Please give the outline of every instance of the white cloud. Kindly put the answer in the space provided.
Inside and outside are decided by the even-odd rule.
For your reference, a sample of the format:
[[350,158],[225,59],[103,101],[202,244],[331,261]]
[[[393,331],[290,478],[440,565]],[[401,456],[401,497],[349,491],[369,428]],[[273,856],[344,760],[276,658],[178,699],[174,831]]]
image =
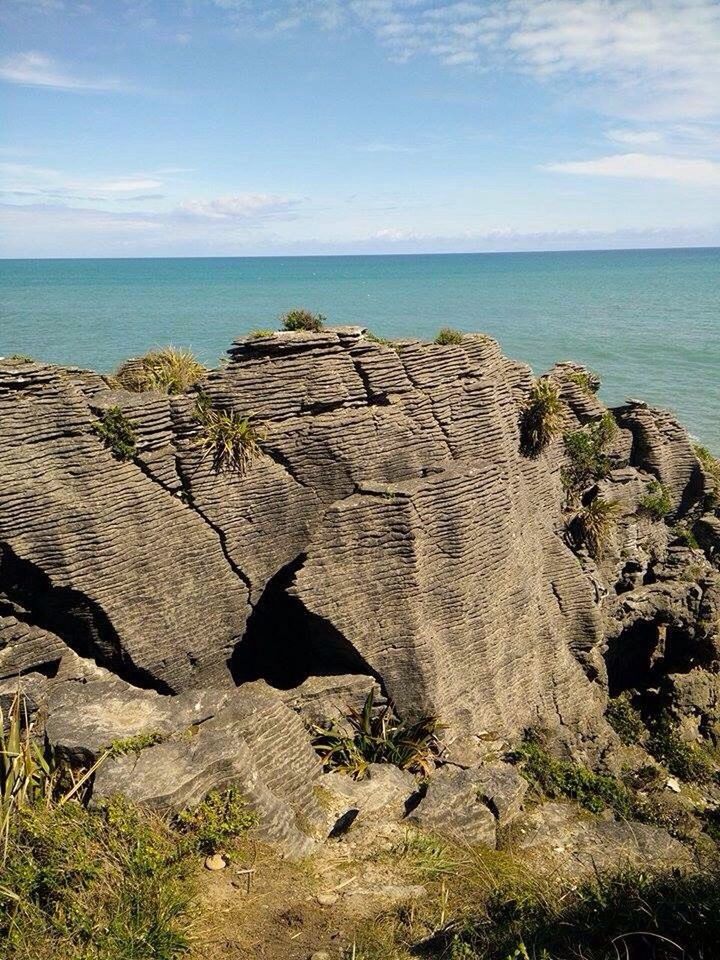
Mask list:
[[576,77],[591,89],[596,108],[610,115],[668,120],[717,116],[720,112],[720,3],[716,0],[476,0],[284,0],[269,6],[256,0],[214,0],[215,4],[266,27],[271,20],[280,29],[290,29],[311,21],[329,29],[359,23],[373,33],[394,59],[402,62],[418,56],[430,56],[451,67],[489,68],[502,65],[547,81]]
[[555,163],[543,167],[551,172],[606,177],[672,181],[685,184],[704,186],[720,186],[720,163],[711,160],[638,153],[629,153],[602,157],[591,160]]
[[0,62],[0,79],[19,85],[78,92],[87,91],[121,91],[130,89],[125,85],[116,79],[104,78],[86,78],[74,75],[66,71],[51,58],[41,53],[31,51],[10,56]]
[[237,195],[221,197],[209,200],[187,200],[180,205],[179,212],[189,216],[212,220],[231,221],[244,221],[279,218],[286,219],[293,216],[299,201],[292,198],[275,195],[246,193]]
[[104,199],[123,199],[125,196],[150,191],[156,191],[164,186],[164,180],[152,175],[127,175],[109,179],[68,177],[58,170],[21,163],[3,161],[0,165],[0,176],[4,192],[21,193],[47,199],[82,199],[90,201]]
[[631,145],[648,145],[663,142],[663,135],[660,131],[646,130],[620,129],[611,129],[606,132],[607,138],[616,142]]

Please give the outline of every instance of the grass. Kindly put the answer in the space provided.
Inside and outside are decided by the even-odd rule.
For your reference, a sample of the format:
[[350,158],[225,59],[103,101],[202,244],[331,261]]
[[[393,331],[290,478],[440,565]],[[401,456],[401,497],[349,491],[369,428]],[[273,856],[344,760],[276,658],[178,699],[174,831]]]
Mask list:
[[558,759],[549,752],[537,735],[529,734],[523,742],[509,757],[520,766],[520,771],[539,795],[552,799],[567,799],[575,801],[582,807],[593,813],[599,813],[609,808],[619,815],[628,818],[635,814],[635,806],[632,793],[614,777],[595,773],[583,765],[569,760]]
[[643,722],[640,712],[634,708],[627,693],[621,695],[609,701],[606,711],[606,718],[625,745],[636,745],[642,743],[647,738],[647,730]]
[[542,378],[535,383],[531,389],[521,415],[521,446],[524,453],[531,456],[538,456],[562,430],[565,407],[561,399],[558,387],[549,378]]
[[366,331],[364,335],[364,339],[382,346],[387,346],[397,351],[398,347],[397,342],[391,339],[381,337],[375,334],[371,331]]
[[197,402],[194,417],[201,427],[196,443],[205,448],[207,456],[212,457],[212,466],[215,474],[233,473],[245,476],[252,464],[261,454],[261,443],[265,435],[263,429],[251,423],[250,416],[244,416],[234,411],[214,409],[205,395],[201,395]]
[[596,559],[601,559],[616,524],[620,508],[619,504],[613,501],[607,501],[602,497],[598,495],[578,511],[573,519],[571,526],[579,542],[585,544],[590,554]]
[[672,511],[672,501],[670,493],[667,487],[656,479],[649,483],[645,496],[640,500],[639,507],[640,512],[656,520],[661,520]]
[[259,328],[251,331],[248,335],[250,339],[262,339],[269,338],[274,336],[275,331],[265,328]]
[[435,338],[434,343],[438,345],[456,345],[461,344],[464,340],[464,334],[460,331],[449,327],[445,327],[440,330]]
[[191,837],[194,847],[201,852],[211,854],[218,852],[231,839],[245,833],[258,822],[257,816],[250,808],[242,795],[235,788],[231,787],[225,791],[211,791],[198,806],[180,813],[173,822],[174,827],[183,834]]
[[707,750],[699,744],[686,742],[680,735],[675,722],[667,711],[663,711],[657,716],[650,719],[648,725],[650,736],[648,743],[648,750],[656,759],[665,765],[671,774],[686,782],[704,784],[718,779],[717,772],[717,765]]
[[93,429],[117,460],[126,461],[133,459],[137,451],[137,440],[134,423],[127,419],[119,407],[115,406],[109,408],[102,413],[100,417],[93,425]]
[[714,507],[720,500],[720,460],[713,455],[708,448],[700,444],[693,444],[693,449],[706,477],[710,482],[711,489],[707,493],[708,508]]
[[683,545],[695,549],[699,549],[699,544],[692,530],[688,527],[684,525],[677,525],[671,528],[671,531],[674,537]]
[[375,706],[372,690],[368,695],[361,711],[351,710],[345,722],[313,727],[314,745],[327,769],[337,769],[358,778],[364,777],[370,763],[388,763],[427,776],[434,767],[434,758],[438,752],[437,734],[441,726],[436,717],[426,717],[414,722],[401,720],[394,716],[389,704],[376,711]]
[[567,373],[568,378],[582,388],[585,393],[589,395],[593,395],[597,393],[601,385],[601,380],[598,374],[590,370],[572,370]]
[[301,331],[320,332],[323,328],[327,319],[325,316],[319,313],[314,313],[302,308],[296,308],[284,314],[280,319],[284,329],[288,331]]
[[573,492],[580,492],[598,480],[608,475],[611,466],[606,451],[616,437],[618,429],[614,418],[610,412],[606,412],[600,420],[596,421],[581,429],[567,433],[564,438],[565,451],[570,464],[563,469],[563,483],[567,490]]
[[165,739],[165,735],[159,732],[148,732],[114,740],[109,748],[109,753],[113,758],[131,753],[139,754],[142,750],[160,743]]
[[114,375],[117,383],[123,388],[132,392],[155,391],[172,395],[184,393],[198,382],[206,372],[206,368],[199,362],[189,350],[168,346],[148,353],[140,358],[127,361],[121,365]]

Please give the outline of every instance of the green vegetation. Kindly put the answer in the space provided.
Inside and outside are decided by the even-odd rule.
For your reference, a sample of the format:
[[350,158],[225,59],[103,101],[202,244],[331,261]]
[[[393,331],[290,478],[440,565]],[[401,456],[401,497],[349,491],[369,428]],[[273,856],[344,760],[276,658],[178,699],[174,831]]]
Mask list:
[[616,698],[610,700],[606,712],[606,718],[624,744],[629,745],[641,744],[646,738],[647,731],[639,711],[634,708],[627,694],[622,694]]
[[315,314],[302,308],[298,308],[290,311],[283,315],[280,319],[285,330],[290,331],[303,331],[318,332],[322,330],[326,322],[327,318],[323,315],[319,313]]
[[618,514],[620,509],[619,504],[613,501],[606,501],[602,496],[597,496],[578,511],[573,520],[572,524],[578,540],[585,545],[592,556],[596,559],[601,559],[616,524]]
[[203,853],[210,854],[217,852],[230,840],[245,833],[258,822],[257,815],[252,811],[243,797],[235,788],[231,787],[225,791],[211,791],[197,807],[184,811],[176,817],[173,826],[180,832],[190,837],[194,848]]
[[139,754],[144,749],[162,742],[165,738],[164,734],[157,732],[148,732],[114,740],[108,749],[111,756],[116,757],[131,753]]
[[699,544],[693,532],[689,527],[682,525],[676,525],[671,530],[674,537],[685,546],[695,549],[699,549]]
[[250,339],[260,339],[269,338],[274,336],[275,331],[265,328],[260,328],[250,331],[249,335],[248,335]]
[[381,337],[368,330],[364,334],[364,339],[377,344],[389,347],[397,351],[398,347],[397,342],[391,339]]
[[530,733],[522,744],[510,755],[510,759],[520,765],[521,772],[539,795],[552,799],[570,799],[591,812],[598,813],[607,808],[624,817],[631,817],[634,812],[634,800],[631,792],[614,777],[594,773],[582,764],[556,758],[547,749],[538,735]]
[[34,362],[34,358],[28,355],[20,354],[13,354],[9,356],[1,359],[9,362],[18,363],[29,363]]
[[521,443],[523,452],[531,456],[537,456],[562,429],[565,406],[561,400],[558,387],[548,378],[542,378],[535,383],[531,389],[521,416]]
[[705,446],[695,443],[693,447],[695,454],[712,489],[707,492],[707,504],[708,508],[712,508],[720,502],[720,460],[713,455]]
[[464,340],[464,333],[449,327],[445,327],[440,330],[435,339],[434,343],[438,345],[454,345],[461,344]]
[[120,461],[131,460],[136,455],[137,439],[133,423],[127,419],[119,407],[115,406],[109,408],[103,412],[99,420],[93,424],[93,429],[102,440],[105,446],[110,449],[114,457]]
[[660,715],[649,720],[648,724],[650,735],[648,750],[659,762],[663,763],[672,774],[682,780],[691,783],[706,783],[717,779],[717,766],[707,749],[696,743],[689,743],[682,739],[678,731],[677,725],[667,711],[662,711]]
[[148,353],[142,357],[125,361],[115,373],[115,380],[124,389],[134,392],[141,392],[150,390],[170,394],[184,393],[198,382],[206,372],[206,368],[200,364],[189,350],[168,346]]
[[605,452],[616,437],[618,428],[613,416],[607,411],[600,419],[578,430],[567,433],[564,438],[565,450],[570,463],[563,471],[563,483],[567,490],[577,492],[584,490],[594,482],[607,476],[610,470],[610,460]]
[[201,394],[197,402],[194,417],[201,426],[201,432],[195,441],[206,449],[206,454],[212,457],[213,470],[217,473],[234,473],[244,476],[252,464],[261,454],[260,444],[266,434],[262,429],[251,422],[250,415],[244,416],[233,411],[214,409],[206,395]]
[[598,374],[590,370],[573,370],[566,373],[569,379],[580,386],[587,395],[593,395],[597,393],[601,385],[601,380]]
[[672,511],[672,502],[670,493],[666,486],[656,480],[652,480],[648,486],[646,495],[641,500],[639,504],[640,511],[653,518],[659,520],[663,518]]
[[313,727],[314,745],[327,769],[338,769],[359,779],[365,776],[369,763],[388,763],[427,776],[434,767],[434,758],[438,751],[437,733],[441,727],[436,717],[426,717],[414,722],[400,720],[394,716],[389,704],[376,711],[374,707],[374,698],[371,690],[361,711],[351,710],[345,722]]

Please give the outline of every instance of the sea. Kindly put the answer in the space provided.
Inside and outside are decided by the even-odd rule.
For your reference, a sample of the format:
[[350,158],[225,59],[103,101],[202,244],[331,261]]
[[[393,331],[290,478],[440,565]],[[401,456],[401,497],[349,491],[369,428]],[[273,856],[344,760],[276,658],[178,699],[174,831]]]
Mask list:
[[720,248],[570,252],[308,257],[0,260],[0,355],[23,354],[47,361],[110,371],[123,359],[166,344],[189,347],[204,363],[216,365],[234,339],[254,329],[276,327],[279,315],[296,306],[323,313],[330,323],[364,325],[380,336],[433,338],[441,326],[488,333],[499,340],[506,354],[529,363],[538,374],[559,360],[574,359],[596,370],[602,378],[601,398],[614,405],[632,396],[673,410],[693,435],[720,455]]

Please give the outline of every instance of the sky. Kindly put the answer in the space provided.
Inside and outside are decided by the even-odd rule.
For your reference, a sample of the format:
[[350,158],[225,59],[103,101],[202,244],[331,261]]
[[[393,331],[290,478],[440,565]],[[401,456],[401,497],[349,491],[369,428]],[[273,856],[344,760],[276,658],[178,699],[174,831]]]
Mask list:
[[0,22],[0,257],[234,256],[566,249],[720,245],[720,0],[172,0],[1,0]]

